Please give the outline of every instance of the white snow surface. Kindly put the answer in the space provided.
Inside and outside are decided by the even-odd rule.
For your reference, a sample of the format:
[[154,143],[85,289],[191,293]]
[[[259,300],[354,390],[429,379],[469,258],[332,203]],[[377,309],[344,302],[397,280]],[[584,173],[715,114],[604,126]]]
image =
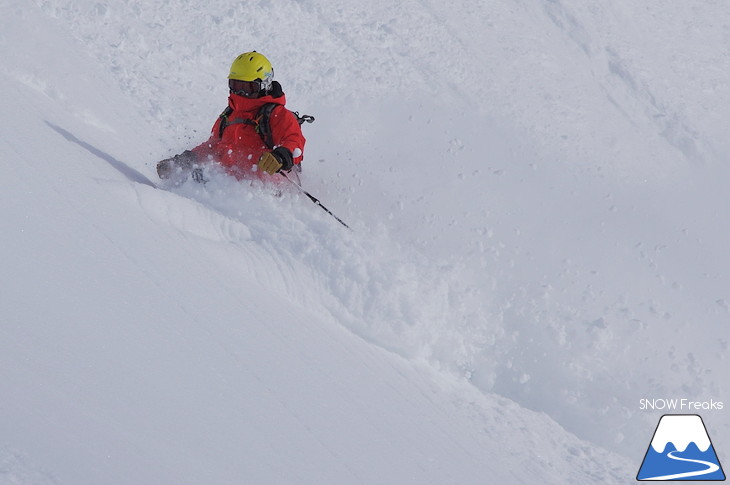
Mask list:
[[673,443],[676,449],[681,452],[685,451],[690,443],[695,443],[700,451],[704,452],[711,447],[711,442],[700,416],[696,415],[666,415],[661,418],[651,442],[652,448],[658,453],[663,453],[668,443]]
[[[723,2],[541,0],[364,2],[188,0],[0,0],[0,99],[2,103],[0,231],[0,484],[381,483],[385,484],[632,483],[661,411],[640,411],[642,397],[727,401],[730,300],[730,232],[726,227],[730,99],[730,5]],[[211,171],[208,184],[156,189],[155,162],[202,142],[227,100],[226,75],[231,59],[249,49],[269,56],[292,109],[317,116],[306,128],[303,186],[352,227],[350,232],[292,188],[280,196]],[[730,449],[728,412],[705,411],[718,454]]]

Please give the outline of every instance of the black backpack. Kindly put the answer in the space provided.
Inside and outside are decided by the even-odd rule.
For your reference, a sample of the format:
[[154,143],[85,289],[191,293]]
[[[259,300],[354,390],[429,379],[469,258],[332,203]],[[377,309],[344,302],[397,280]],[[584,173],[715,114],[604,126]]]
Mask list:
[[[260,135],[266,146],[272,149],[274,144],[270,124],[270,116],[274,109],[281,104],[271,102],[263,105],[259,110],[255,118],[251,119],[236,118],[230,121],[228,117],[232,114],[233,110],[229,105],[219,116],[221,120],[218,132],[219,137],[222,138],[225,128],[234,124],[246,124],[254,126],[256,131]],[[298,112],[290,111],[296,118],[299,124],[315,122],[315,117],[308,115],[302,115],[300,116]]]

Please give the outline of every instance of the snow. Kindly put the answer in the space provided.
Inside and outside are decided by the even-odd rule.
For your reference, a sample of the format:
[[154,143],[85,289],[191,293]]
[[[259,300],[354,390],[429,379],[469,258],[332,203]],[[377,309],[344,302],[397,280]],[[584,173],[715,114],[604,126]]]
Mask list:
[[695,443],[701,452],[705,452],[710,448],[711,442],[700,417],[696,415],[669,415],[662,417],[652,440],[651,445],[654,450],[659,453],[663,453],[668,443],[673,443],[675,448],[681,452],[686,450],[690,443]]
[[[332,1],[233,2],[229,0],[1,1],[0,8],[1,167],[0,390],[0,483],[57,484],[198,483],[628,483],[634,477],[662,410],[640,410],[642,398],[726,399],[730,306],[730,236],[723,224],[729,145],[724,129],[730,103],[730,8],[723,2],[542,1],[442,2],[408,0],[351,5]],[[227,69],[235,56],[252,48],[269,56],[292,109],[315,116],[307,135],[302,185],[354,230],[349,232],[293,188],[282,193],[238,182],[212,170],[204,187],[191,183],[167,190],[156,188],[155,162],[202,142],[225,103]],[[702,412],[719,456],[729,448],[730,421],[722,411]]]

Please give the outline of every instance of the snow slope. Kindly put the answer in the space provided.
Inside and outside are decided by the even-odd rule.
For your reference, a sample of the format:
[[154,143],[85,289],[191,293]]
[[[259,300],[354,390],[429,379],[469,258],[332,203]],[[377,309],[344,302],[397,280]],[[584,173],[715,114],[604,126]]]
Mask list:
[[[728,237],[719,212],[728,202],[725,192],[727,143],[721,129],[728,102],[727,8],[721,1],[666,7],[664,2],[499,1],[483,5],[413,1],[356,6],[326,1],[261,3],[187,0],[104,2],[39,0],[33,3],[4,0],[0,23],[3,185],[0,378],[0,480],[9,483],[484,483],[625,483],[633,479],[659,414],[639,411],[639,398],[681,397],[723,400],[727,381]],[[306,130],[305,186],[356,230],[348,232],[294,191],[280,197],[212,173],[210,184],[166,191],[152,188],[154,161],[200,142],[225,103],[225,74],[232,57],[252,47],[270,56],[292,107],[318,117]],[[721,456],[730,423],[721,412],[704,416]]]

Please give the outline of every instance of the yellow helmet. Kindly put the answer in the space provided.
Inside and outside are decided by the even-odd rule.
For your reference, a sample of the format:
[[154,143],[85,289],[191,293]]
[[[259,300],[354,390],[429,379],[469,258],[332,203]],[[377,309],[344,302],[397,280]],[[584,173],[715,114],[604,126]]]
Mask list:
[[273,67],[267,58],[261,54],[253,51],[241,54],[232,62],[228,79],[253,82],[251,81],[257,81],[261,82],[265,85],[270,84],[273,80]]

